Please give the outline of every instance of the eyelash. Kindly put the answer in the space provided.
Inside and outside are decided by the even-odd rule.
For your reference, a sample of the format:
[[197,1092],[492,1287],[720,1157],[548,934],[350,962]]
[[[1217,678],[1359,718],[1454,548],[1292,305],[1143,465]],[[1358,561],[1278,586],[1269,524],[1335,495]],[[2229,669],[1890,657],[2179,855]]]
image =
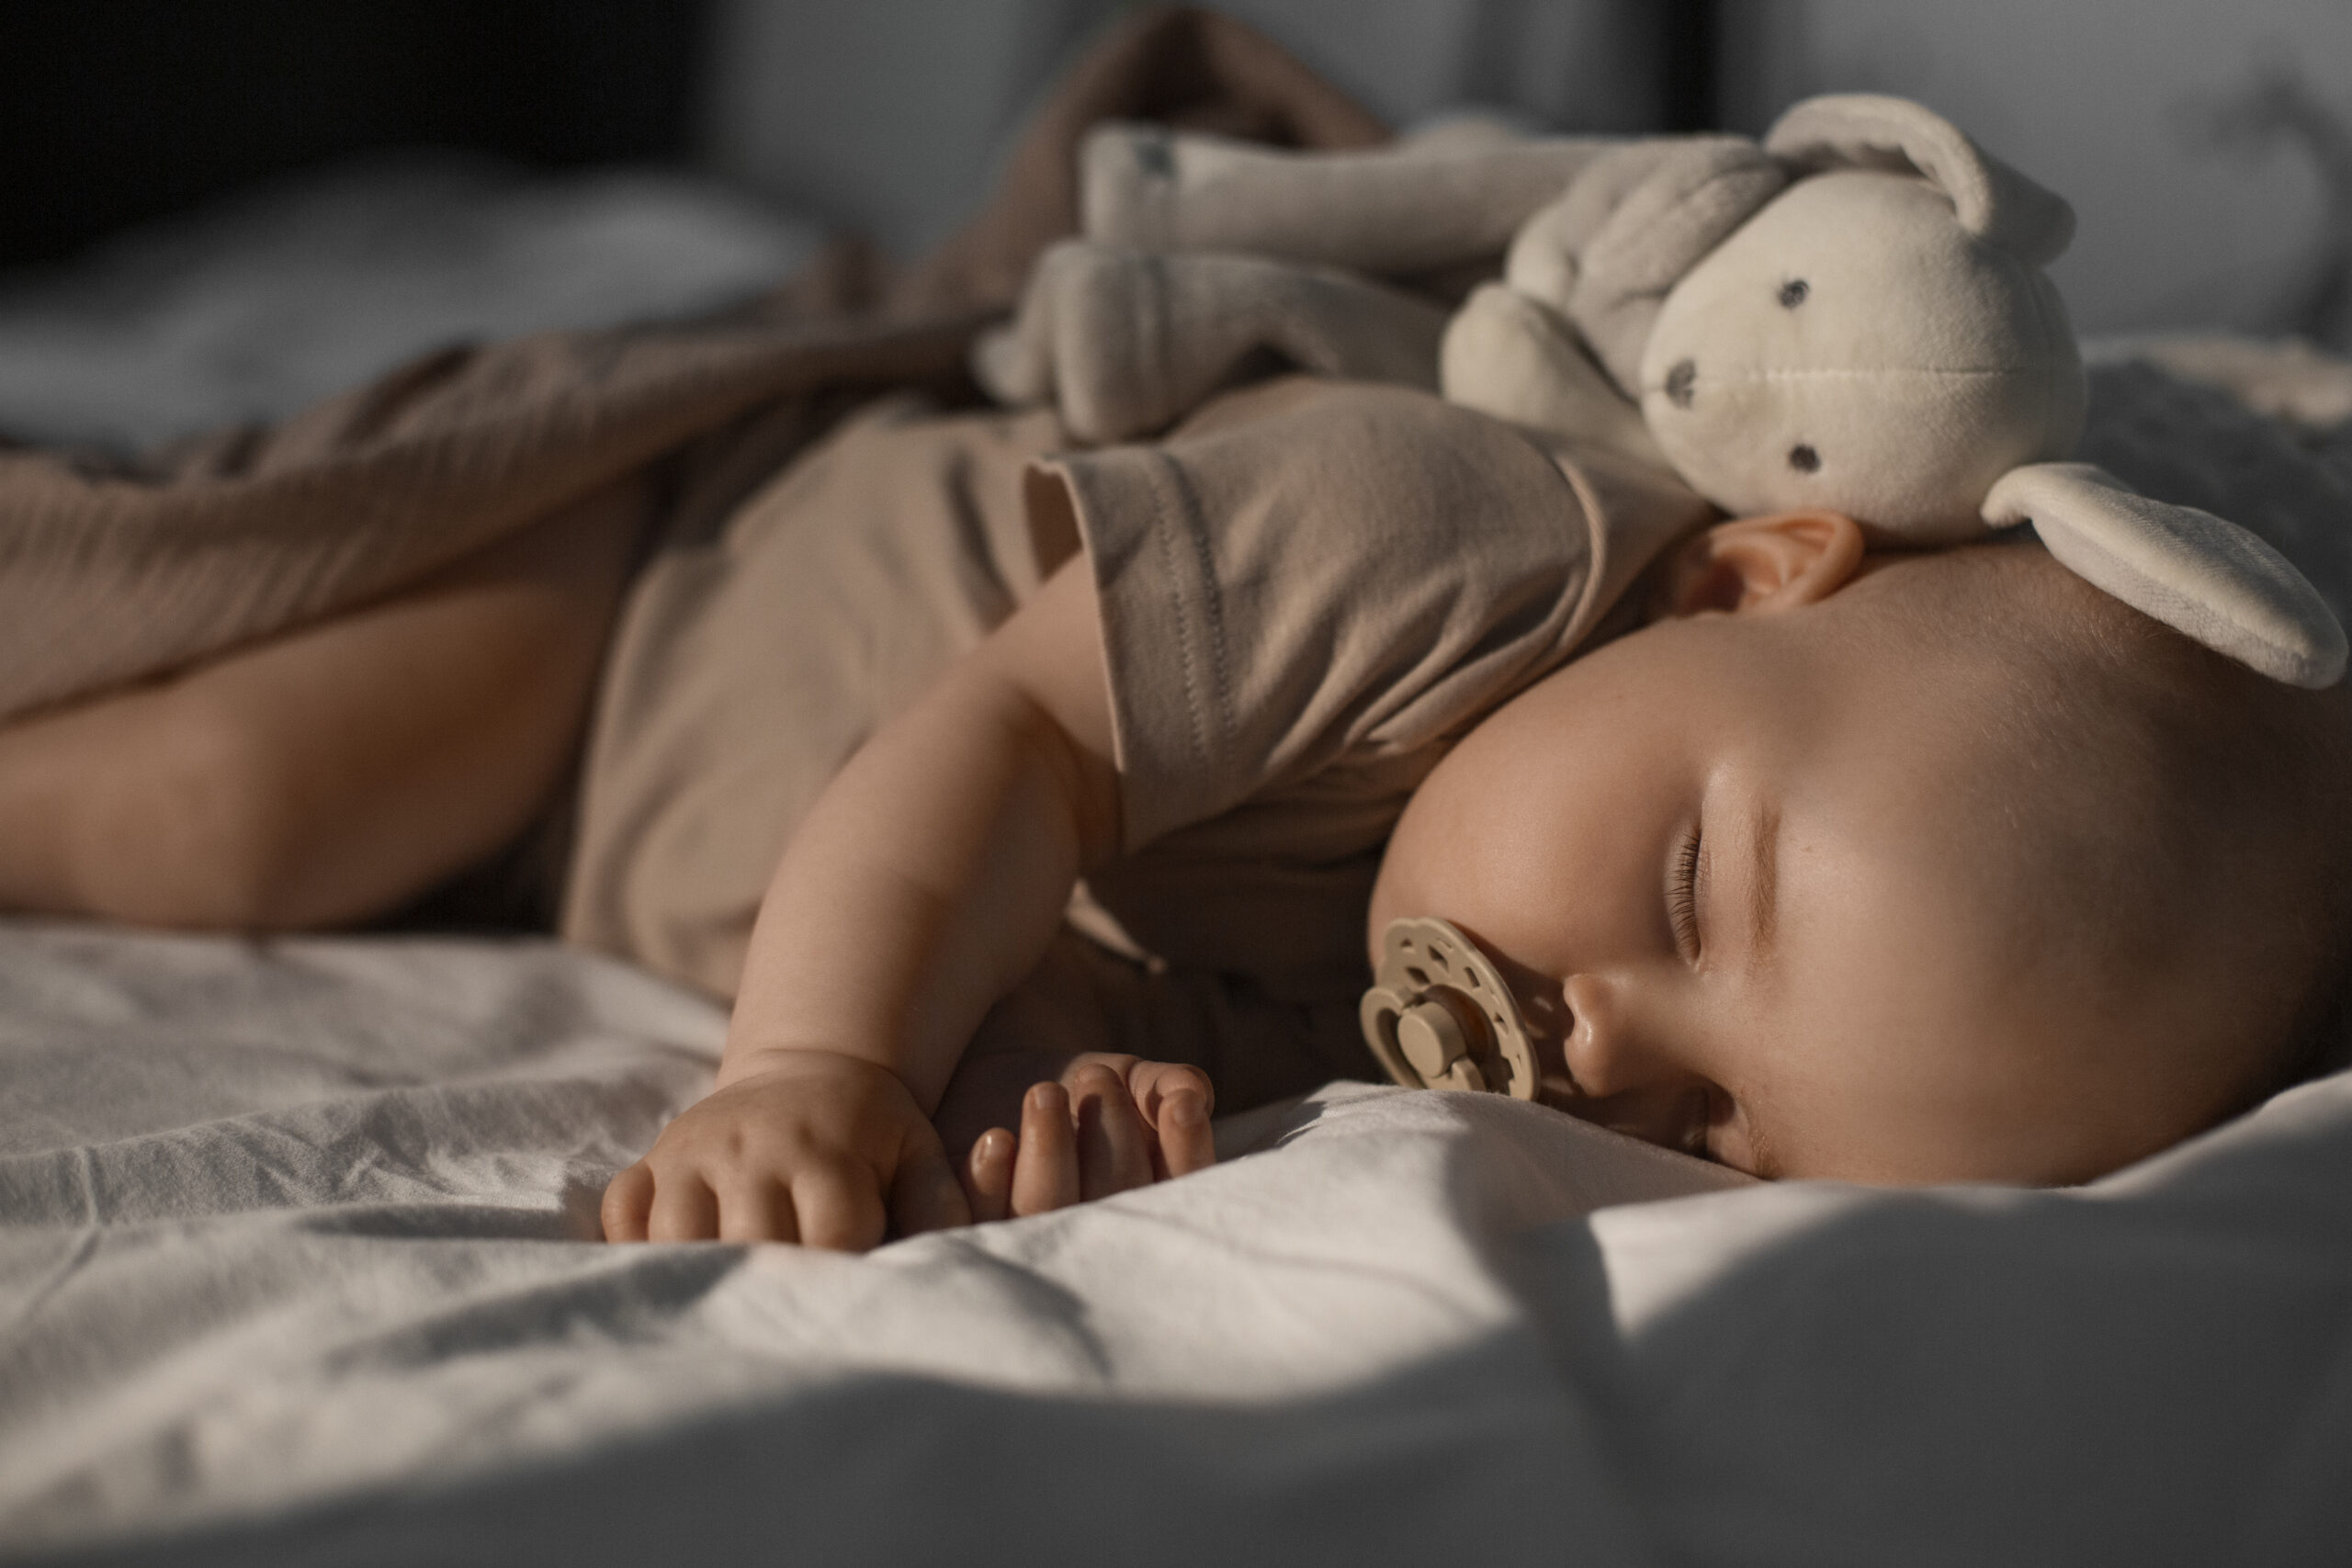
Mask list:
[[1702,838],[1700,829],[1694,826],[1679,852],[1668,900],[1670,916],[1677,941],[1695,961],[1701,949],[1696,901],[1696,881],[1700,866]]

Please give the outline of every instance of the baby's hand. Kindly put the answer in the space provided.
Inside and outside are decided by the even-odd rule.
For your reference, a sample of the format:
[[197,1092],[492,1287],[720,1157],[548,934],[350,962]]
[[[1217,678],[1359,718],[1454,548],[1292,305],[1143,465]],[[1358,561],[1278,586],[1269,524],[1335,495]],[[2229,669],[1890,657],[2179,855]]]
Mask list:
[[865,1060],[821,1051],[780,1052],[759,1070],[716,1091],[672,1121],[645,1157],[613,1179],[601,1209],[607,1240],[784,1241],[845,1250],[865,1250],[882,1241],[888,1222],[902,1235],[968,1223],[967,1206],[938,1134],[907,1088],[888,1069]]
[[1215,1162],[1210,1122],[1214,1091],[1205,1074],[1194,1066],[1147,1061],[1123,1055],[1088,1054],[1073,1058],[1058,1081],[1037,1083],[1023,1098],[1019,1138],[1006,1128],[991,1128],[975,1141],[964,1170],[964,1186],[973,1217],[980,1222],[1038,1213],[1190,1173]]

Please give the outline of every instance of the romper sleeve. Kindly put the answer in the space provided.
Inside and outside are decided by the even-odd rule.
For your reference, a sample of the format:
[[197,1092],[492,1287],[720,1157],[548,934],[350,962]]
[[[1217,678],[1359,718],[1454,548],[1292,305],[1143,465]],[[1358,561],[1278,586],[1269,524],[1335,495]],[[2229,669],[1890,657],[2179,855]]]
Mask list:
[[1162,443],[1069,455],[1031,466],[1024,482],[1034,527],[1046,534],[1077,530],[1099,595],[1128,851],[1315,773],[1338,760],[1406,751],[1451,736],[1561,661],[1665,539],[1711,514],[1689,491],[1617,485],[1532,432],[1405,388],[1300,378],[1268,383],[1219,400]]

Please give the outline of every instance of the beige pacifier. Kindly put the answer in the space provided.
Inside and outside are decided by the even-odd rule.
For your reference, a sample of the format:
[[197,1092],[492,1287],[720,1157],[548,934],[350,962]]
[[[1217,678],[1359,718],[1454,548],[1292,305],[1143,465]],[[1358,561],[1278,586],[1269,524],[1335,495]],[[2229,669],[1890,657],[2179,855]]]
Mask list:
[[1532,1101],[1539,1085],[1533,1051],[1511,992],[1488,957],[1459,930],[1441,919],[1409,918],[1392,920],[1384,933],[1374,983],[1360,1003],[1360,1021],[1366,1041],[1393,1079],[1405,1087],[1497,1092]]

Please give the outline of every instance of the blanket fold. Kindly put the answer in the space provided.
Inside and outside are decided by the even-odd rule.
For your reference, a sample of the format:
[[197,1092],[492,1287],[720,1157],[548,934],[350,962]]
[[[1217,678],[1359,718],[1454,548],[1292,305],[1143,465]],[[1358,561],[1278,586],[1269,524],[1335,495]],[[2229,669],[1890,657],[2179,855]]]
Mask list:
[[977,330],[1007,310],[1037,253],[1077,227],[1077,149],[1087,127],[1104,118],[1147,118],[1286,144],[1340,148],[1370,145],[1386,134],[1377,121],[1252,28],[1193,8],[1153,8],[1129,18],[1075,67],[1034,117],[989,202],[967,227],[920,265],[891,276],[851,244],[752,306],[719,318],[531,338],[437,352],[272,428],[231,431],[129,463],[22,447],[0,452],[0,719],[168,671],[392,592],[600,484],[775,406],[846,390],[919,385],[950,400],[972,396],[964,366]]

